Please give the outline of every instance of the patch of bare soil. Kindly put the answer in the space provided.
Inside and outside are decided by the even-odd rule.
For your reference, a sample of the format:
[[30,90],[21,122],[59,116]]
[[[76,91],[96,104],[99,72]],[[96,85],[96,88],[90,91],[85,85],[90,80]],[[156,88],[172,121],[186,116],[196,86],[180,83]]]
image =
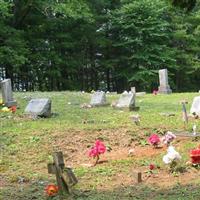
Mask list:
[[[52,144],[58,149],[62,150],[64,154],[66,164],[74,168],[82,166],[93,162],[91,158],[88,157],[88,152],[91,147],[94,143],[97,138],[103,140],[106,146],[110,147],[110,151],[101,156],[101,161],[124,160],[130,158],[129,152],[132,148],[132,153],[131,157],[135,160],[139,159],[143,160],[144,158],[153,159],[157,156],[166,152],[166,147],[154,149],[150,146],[142,146],[138,145],[138,141],[135,141],[130,131],[124,128],[125,129],[107,130],[85,131],[72,130],[67,133],[61,133],[58,137],[58,133],[54,134],[55,138]],[[166,169],[157,169],[155,174],[145,173],[149,170],[147,166],[142,167],[140,166],[136,167],[134,165],[129,174],[122,172],[116,174],[110,177],[109,185],[105,184],[96,186],[100,189],[105,189],[119,186],[128,185],[132,185],[136,183],[134,177],[134,170],[141,171],[143,176],[143,180],[142,184],[155,185],[161,187],[169,187],[179,183],[183,184],[187,184],[195,181],[200,178],[200,171],[193,168],[189,168],[186,172],[179,174],[175,176]],[[176,146],[182,145],[189,140],[187,138],[177,138]],[[102,162],[101,165],[107,165],[107,162]]]

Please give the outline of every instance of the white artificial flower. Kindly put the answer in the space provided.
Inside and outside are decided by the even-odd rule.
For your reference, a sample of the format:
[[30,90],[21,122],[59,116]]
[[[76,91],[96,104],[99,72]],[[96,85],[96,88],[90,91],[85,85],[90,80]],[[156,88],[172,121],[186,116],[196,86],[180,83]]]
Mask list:
[[196,131],[197,127],[195,123],[193,126],[193,135],[196,135]]
[[167,154],[164,156],[163,157],[163,162],[166,164],[170,164],[171,162],[180,160],[181,158],[180,154],[177,152],[173,146],[169,146],[167,150]]

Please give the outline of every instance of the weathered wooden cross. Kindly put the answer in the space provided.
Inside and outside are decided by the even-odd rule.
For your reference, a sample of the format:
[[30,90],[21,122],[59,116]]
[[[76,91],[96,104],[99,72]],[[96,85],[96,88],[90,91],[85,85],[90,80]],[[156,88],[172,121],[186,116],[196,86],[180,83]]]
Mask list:
[[48,164],[48,173],[57,175],[56,176],[56,178],[60,193],[60,195],[69,195],[71,191],[71,187],[75,185],[78,181],[73,172],[71,168],[65,167],[63,156],[63,153],[61,152],[56,152],[54,153],[53,154],[53,158],[54,162]]

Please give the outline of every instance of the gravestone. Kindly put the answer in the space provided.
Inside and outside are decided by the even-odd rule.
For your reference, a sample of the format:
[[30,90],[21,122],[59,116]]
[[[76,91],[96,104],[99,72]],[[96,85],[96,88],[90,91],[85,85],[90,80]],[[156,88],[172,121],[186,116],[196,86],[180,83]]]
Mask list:
[[25,113],[28,114],[35,116],[44,117],[50,117],[51,115],[51,100],[46,98],[43,98],[39,99],[34,99],[30,100],[25,110]]
[[200,96],[198,96],[194,98],[193,101],[190,111],[190,113],[198,116],[199,118],[200,116]]
[[172,93],[172,89],[171,91],[169,84],[168,83],[168,73],[167,69],[163,69],[159,70],[159,81],[160,85],[158,91],[160,94],[168,94]]
[[136,87],[131,87],[131,91],[132,93],[136,93]]
[[91,106],[103,106],[107,105],[106,100],[106,96],[105,92],[101,91],[102,92],[96,92],[92,95],[90,103]]
[[129,110],[133,110],[135,107],[135,98],[136,94],[131,92],[129,93],[125,92],[123,93],[122,93],[116,105],[114,106],[117,108],[123,109],[124,108],[129,108]]
[[4,105],[8,107],[17,106],[17,102],[13,99],[13,95],[12,90],[11,81],[10,79],[6,79],[2,81],[1,82],[2,98],[4,104],[6,104]]
[[142,96],[146,95],[146,92],[136,92],[136,96]]

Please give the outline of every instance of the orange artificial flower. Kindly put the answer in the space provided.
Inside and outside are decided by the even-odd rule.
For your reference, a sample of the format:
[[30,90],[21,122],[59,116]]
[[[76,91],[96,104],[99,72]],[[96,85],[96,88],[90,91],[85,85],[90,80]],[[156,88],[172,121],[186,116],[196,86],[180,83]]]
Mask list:
[[51,184],[49,185],[47,185],[45,189],[46,194],[49,196],[55,196],[58,192],[58,186]]
[[9,108],[12,113],[15,113],[17,109],[17,106],[12,106]]

